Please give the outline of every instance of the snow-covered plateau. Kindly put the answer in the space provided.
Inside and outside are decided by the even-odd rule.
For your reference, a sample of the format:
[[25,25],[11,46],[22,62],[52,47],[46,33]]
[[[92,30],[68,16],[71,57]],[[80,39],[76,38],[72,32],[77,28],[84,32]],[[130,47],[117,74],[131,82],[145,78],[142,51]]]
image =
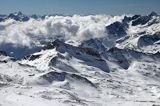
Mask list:
[[124,15],[120,16],[102,15],[90,15],[86,16],[76,15],[69,16],[49,15],[40,16],[36,15],[27,16],[20,12],[12,13],[8,15],[0,15],[0,106],[160,106],[160,16],[153,12],[150,14],[145,16],[141,15]]

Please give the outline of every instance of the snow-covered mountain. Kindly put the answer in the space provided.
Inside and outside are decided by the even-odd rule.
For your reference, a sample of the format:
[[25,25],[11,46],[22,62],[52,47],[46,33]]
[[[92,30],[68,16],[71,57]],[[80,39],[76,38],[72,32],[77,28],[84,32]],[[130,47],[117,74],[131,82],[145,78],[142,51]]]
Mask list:
[[0,15],[0,22],[1,22],[5,21],[9,19],[12,19],[16,21],[24,22],[29,20],[30,18],[37,19],[41,18],[41,16],[35,15],[28,16],[19,11],[20,12],[11,13],[8,15]]
[[50,15],[41,17],[36,15],[27,16],[20,12],[7,15],[0,15],[0,106],[48,106],[52,105],[57,106],[160,106],[160,23],[160,16],[153,12],[150,14],[145,16],[137,15],[125,15],[119,16],[99,15],[79,16],[81,15],[66,16]]

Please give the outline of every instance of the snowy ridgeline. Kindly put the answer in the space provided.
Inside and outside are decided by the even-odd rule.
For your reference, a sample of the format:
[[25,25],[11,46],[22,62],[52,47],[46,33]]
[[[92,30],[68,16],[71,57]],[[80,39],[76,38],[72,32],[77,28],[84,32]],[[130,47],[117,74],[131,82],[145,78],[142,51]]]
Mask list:
[[37,15],[27,16],[20,12],[7,15],[0,15],[0,106],[49,106],[53,105],[56,106],[160,106],[160,25],[160,16],[153,12],[147,16],[135,15],[112,16],[106,15],[96,15],[82,16],[78,15],[68,16],[59,16],[55,15],[45,16],[35,16]]

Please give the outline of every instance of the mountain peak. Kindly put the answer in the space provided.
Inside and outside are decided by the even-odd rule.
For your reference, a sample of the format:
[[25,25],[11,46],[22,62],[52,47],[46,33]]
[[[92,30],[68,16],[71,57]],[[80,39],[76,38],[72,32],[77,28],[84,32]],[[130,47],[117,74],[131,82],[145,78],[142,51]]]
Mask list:
[[157,13],[153,11],[154,12],[152,12],[148,15],[152,17],[153,16],[158,16],[158,14]]
[[18,15],[22,15],[24,14],[20,11],[14,13]]
[[56,47],[58,47],[62,45],[65,45],[64,42],[63,42],[58,39],[56,39],[56,40],[47,44],[48,45],[43,48],[44,50],[47,49],[52,49]]
[[7,18],[9,18],[13,19],[17,21],[28,21],[29,19],[29,17],[23,14],[23,13],[19,11],[14,13],[9,14]]
[[9,16],[13,16],[11,15],[18,16],[23,16],[24,14],[20,11],[17,12],[11,13],[10,12]]

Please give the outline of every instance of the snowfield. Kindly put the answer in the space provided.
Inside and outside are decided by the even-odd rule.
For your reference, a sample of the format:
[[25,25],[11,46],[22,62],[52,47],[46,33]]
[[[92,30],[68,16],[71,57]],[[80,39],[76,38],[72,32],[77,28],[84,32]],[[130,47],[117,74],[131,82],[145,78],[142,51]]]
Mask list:
[[110,16],[108,15],[96,15],[82,16],[78,15],[68,16],[26,16],[20,12],[7,15],[0,15],[0,106],[70,106],[160,106],[160,16],[153,12],[147,16],[135,15]]

